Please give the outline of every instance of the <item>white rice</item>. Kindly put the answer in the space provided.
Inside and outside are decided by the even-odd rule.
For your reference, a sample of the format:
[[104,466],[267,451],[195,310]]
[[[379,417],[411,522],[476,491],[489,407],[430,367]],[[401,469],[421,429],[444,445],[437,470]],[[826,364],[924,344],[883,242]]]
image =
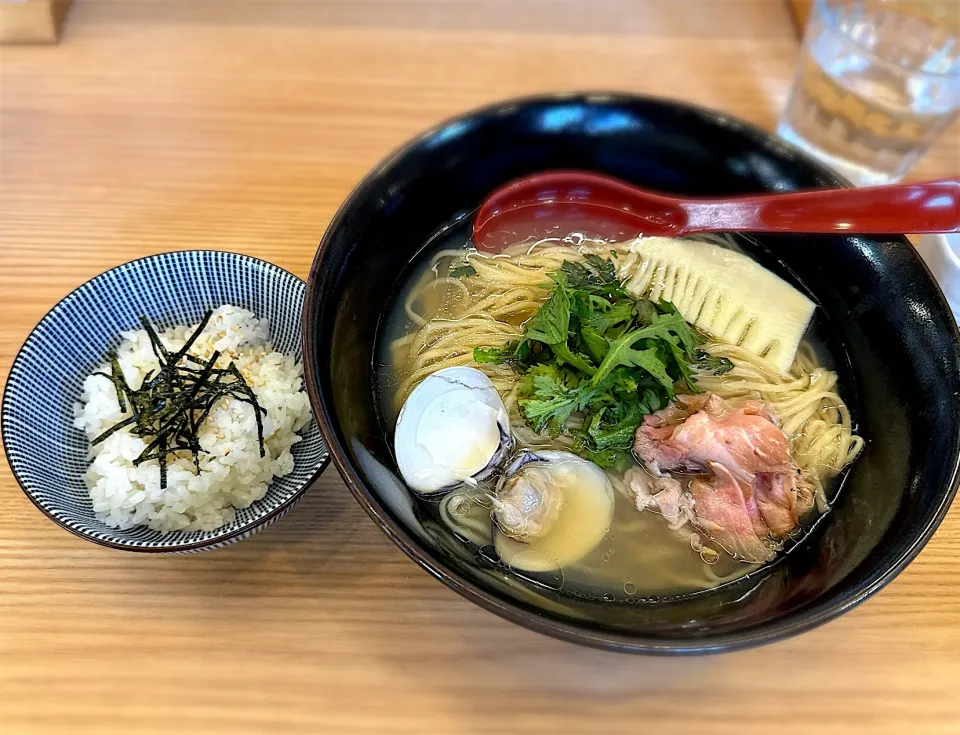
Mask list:
[[[215,311],[207,327],[191,348],[191,355],[209,359],[215,349],[223,352],[216,366],[225,368],[233,360],[267,413],[262,419],[266,456],[261,458],[253,406],[228,397],[210,414],[197,436],[204,451],[199,455],[199,474],[188,451],[168,456],[167,487],[161,490],[159,461],[153,459],[135,467],[133,462],[149,442],[122,429],[91,449],[92,462],[84,477],[97,517],[111,527],[123,529],[144,525],[157,531],[210,531],[235,520],[235,508],[244,508],[265,496],[271,479],[289,474],[295,466],[290,447],[301,440],[297,433],[311,420],[308,396],[302,389],[302,366],[292,357],[275,352],[269,341],[269,322],[239,307],[224,305]],[[113,382],[104,376],[90,375],[85,379],[81,401],[75,405],[75,425],[92,440],[128,415],[121,411]],[[160,368],[145,330],[122,333],[124,340],[117,351],[120,366],[130,387],[137,390],[148,372]],[[179,350],[197,326],[179,326],[161,333],[161,339],[171,351]],[[98,369],[110,373],[108,364]]]

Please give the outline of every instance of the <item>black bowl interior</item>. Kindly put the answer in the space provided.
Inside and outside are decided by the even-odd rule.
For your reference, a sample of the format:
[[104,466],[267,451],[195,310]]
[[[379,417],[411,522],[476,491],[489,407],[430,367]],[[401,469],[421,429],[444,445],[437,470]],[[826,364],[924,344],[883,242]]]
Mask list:
[[910,244],[902,237],[777,236],[757,238],[756,256],[805,289],[821,305],[829,340],[850,362],[840,366],[844,387],[867,447],[849,473],[834,508],[794,550],[760,576],[686,600],[614,604],[578,599],[523,583],[475,559],[474,552],[444,529],[421,519],[398,476],[374,403],[374,347],[386,297],[397,292],[408,264],[440,225],[470,214],[493,189],[518,176],[551,168],[593,169],[660,191],[709,196],[847,185],[835,175],[758,130],[714,112],[660,100],[621,96],[581,95],[503,103],[448,122],[405,147],[369,175],[350,196],[327,231],[309,278],[305,320],[305,356],[311,397],[338,467],[362,505],[409,555],[457,591],[504,616],[541,631],[585,643],[641,651],[704,651],[755,644],[808,629],[846,610],[882,586],[908,563],[936,528],[956,491],[960,357],[956,326],[939,289]]

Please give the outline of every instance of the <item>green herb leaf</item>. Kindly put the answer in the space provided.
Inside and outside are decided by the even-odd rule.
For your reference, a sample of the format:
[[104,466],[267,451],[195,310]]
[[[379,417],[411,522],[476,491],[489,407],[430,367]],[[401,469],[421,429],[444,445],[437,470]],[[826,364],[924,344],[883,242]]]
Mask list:
[[611,448],[599,449],[594,445],[589,436],[583,432],[577,432],[574,437],[574,453],[596,464],[602,468],[610,468],[622,472],[635,464],[629,449]]
[[650,326],[659,316],[659,312],[655,304],[651,301],[645,299],[634,302],[631,310],[641,328],[642,327]]
[[581,290],[589,293],[610,295],[616,293],[622,293],[621,285],[616,278],[615,267],[613,263],[594,254],[588,254],[583,262],[571,261],[564,261],[559,271],[551,276],[555,280],[572,289]]
[[645,411],[639,400],[629,401],[629,406],[624,417],[615,423],[606,425],[601,421],[595,420],[602,418],[604,412],[598,413],[588,428],[588,433],[597,449],[628,449],[633,446],[637,428],[642,422]]
[[596,372],[596,368],[589,362],[589,358],[582,355],[573,353],[569,348],[565,342],[554,344],[550,346],[554,354],[564,363],[588,375],[592,375]]
[[665,364],[658,358],[656,349],[652,348],[639,350],[634,349],[633,345],[640,340],[670,334],[653,324],[653,326],[631,331],[611,343],[608,353],[592,378],[592,383],[596,385],[610,374],[613,369],[621,365],[627,365],[641,368],[651,375],[665,387],[672,397],[674,380],[667,374]]
[[553,377],[541,373],[532,376],[533,397],[519,399],[519,405],[524,416],[539,433],[548,427],[553,435],[559,434],[577,405],[577,390],[571,390]]
[[489,364],[487,363],[500,364],[505,362],[509,355],[509,353],[498,348],[484,348],[478,347],[473,349],[473,358],[475,363],[480,364]]
[[580,340],[587,354],[595,364],[601,364],[609,348],[607,340],[599,334],[596,330],[589,326],[583,326],[580,331]]
[[694,356],[695,344],[692,333],[683,318],[678,314],[660,314],[652,324],[642,330],[645,337],[654,337],[665,340],[670,341],[672,334],[681,339],[686,352],[688,343],[691,360]]
[[588,319],[584,321],[584,325],[591,328],[598,334],[603,335],[614,326],[631,322],[634,317],[634,304],[627,300],[614,303],[609,309],[602,311],[594,311]]
[[476,269],[470,264],[460,266],[453,268],[448,275],[453,278],[461,278],[475,276],[477,273]]
[[654,413],[666,407],[670,397],[650,388],[643,389],[642,401],[644,405],[650,413]]
[[686,388],[692,393],[696,394],[702,392],[695,382],[695,372],[692,368],[687,356],[683,349],[679,345],[679,337],[670,337],[659,342],[661,352],[660,359],[667,364],[667,371],[674,377],[683,382]]
[[703,350],[698,350],[696,365],[700,370],[717,375],[721,375],[731,371],[734,367],[734,363],[726,358],[713,356]]
[[597,275],[599,279],[605,283],[617,283],[615,267],[613,262],[600,257],[599,255],[589,253],[584,257],[587,264]]
[[534,340],[550,345],[565,343],[568,337],[570,318],[570,302],[566,290],[562,287],[557,287],[549,299],[528,322],[524,335],[524,340]]
[[545,376],[566,389],[572,390],[578,388],[581,382],[576,372],[554,363],[544,363],[530,367],[518,383],[518,391],[521,398],[526,398],[534,396],[536,389],[534,382],[535,376]]
[[579,443],[575,442],[574,447],[574,453],[581,457],[590,461],[602,468],[608,468],[619,469],[622,465],[623,471],[632,464],[629,453],[619,449],[598,450],[594,449],[584,442]]

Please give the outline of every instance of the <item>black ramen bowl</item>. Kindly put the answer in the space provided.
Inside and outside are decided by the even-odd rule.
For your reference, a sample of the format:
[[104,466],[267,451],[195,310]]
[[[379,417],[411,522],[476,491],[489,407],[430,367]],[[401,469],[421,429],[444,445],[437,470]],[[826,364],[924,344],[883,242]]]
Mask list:
[[334,461],[356,498],[385,533],[419,564],[458,593],[493,612],[533,630],[578,643],[632,652],[687,653],[734,649],[777,640],[812,628],[845,612],[883,587],[917,555],[944,517],[957,488],[960,447],[960,338],[952,315],[934,280],[905,237],[775,236],[755,238],[752,255],[808,293],[820,306],[821,330],[837,359],[844,394],[867,446],[844,479],[833,508],[780,561],[739,582],[687,598],[610,603],[577,597],[523,582],[475,556],[475,551],[420,513],[399,477],[375,396],[375,345],[385,309],[404,281],[411,261],[440,226],[462,219],[464,223],[490,192],[515,177],[550,169],[589,169],[657,190],[686,195],[718,196],[850,185],[834,173],[763,132],[726,115],[674,102],[633,96],[589,94],[546,97],[507,102],[464,115],[424,134],[379,165],[350,195],[327,230],[310,272],[304,313],[305,369],[310,397]]

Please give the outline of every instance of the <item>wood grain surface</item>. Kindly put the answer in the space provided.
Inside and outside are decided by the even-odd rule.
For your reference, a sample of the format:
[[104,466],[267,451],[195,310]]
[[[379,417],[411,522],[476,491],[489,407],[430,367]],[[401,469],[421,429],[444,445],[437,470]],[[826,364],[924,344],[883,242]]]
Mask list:
[[[705,658],[649,659],[583,649],[522,630],[469,604],[416,567],[368,520],[331,469],[284,521],[234,547],[188,557],[145,557],[100,549],[52,526],[23,497],[4,462],[0,466],[0,731],[5,733],[224,732],[549,734],[554,733],[960,733],[960,512],[954,510],[916,562],[876,598],[824,628],[760,650]],[[177,248],[220,247],[259,256],[305,277],[323,228],[354,183],[383,156],[416,132],[459,111],[503,97],[559,89],[631,90],[682,98],[722,109],[770,129],[787,96],[798,44],[781,0],[394,0],[235,0],[76,0],[62,43],[57,47],[0,49],[0,369],[3,375],[32,326],[69,289],[124,260]],[[960,143],[954,131],[927,157],[915,176],[955,175],[960,168]]]

